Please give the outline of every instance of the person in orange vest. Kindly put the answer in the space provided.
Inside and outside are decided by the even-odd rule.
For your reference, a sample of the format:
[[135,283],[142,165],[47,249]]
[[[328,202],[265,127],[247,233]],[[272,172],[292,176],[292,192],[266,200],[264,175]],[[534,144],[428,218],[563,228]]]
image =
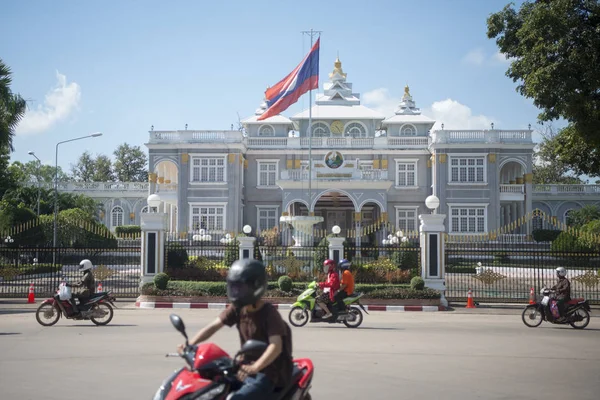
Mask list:
[[353,275],[350,271],[351,263],[348,259],[344,259],[339,262],[338,267],[342,272],[342,276],[340,290],[336,293],[334,297],[336,301],[336,305],[337,311],[341,312],[345,312],[345,306],[343,300],[354,293],[354,288],[355,284]]

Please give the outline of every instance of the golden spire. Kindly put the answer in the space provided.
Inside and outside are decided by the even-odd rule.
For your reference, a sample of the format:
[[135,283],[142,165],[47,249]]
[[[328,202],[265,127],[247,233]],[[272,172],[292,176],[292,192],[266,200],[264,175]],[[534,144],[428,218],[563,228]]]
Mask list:
[[410,92],[409,89],[410,91],[408,84],[407,84],[404,89],[404,93],[406,96],[410,96]]
[[343,77],[344,78],[346,78],[347,74],[343,72],[342,65],[338,55],[334,63],[334,70],[329,75],[330,79],[331,78],[337,73]]

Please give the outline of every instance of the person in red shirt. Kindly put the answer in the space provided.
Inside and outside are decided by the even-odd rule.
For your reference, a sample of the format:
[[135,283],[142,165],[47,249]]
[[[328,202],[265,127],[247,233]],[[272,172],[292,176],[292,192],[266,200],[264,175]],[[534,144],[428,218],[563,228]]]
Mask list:
[[335,261],[328,259],[323,262],[324,268],[327,268],[328,277],[326,282],[319,283],[320,288],[323,289],[328,288],[329,292],[325,291],[318,297],[317,301],[319,305],[325,312],[321,319],[331,318],[332,314],[326,304],[330,301],[333,305],[334,299],[334,295],[340,286],[339,276],[336,268]]

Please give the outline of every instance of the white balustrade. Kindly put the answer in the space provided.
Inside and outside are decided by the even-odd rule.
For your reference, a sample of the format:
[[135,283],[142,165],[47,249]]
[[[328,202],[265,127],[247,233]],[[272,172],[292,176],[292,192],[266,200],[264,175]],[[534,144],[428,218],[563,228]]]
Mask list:
[[432,143],[533,143],[532,138],[531,131],[527,130],[440,130],[436,131],[431,131]]
[[150,131],[150,143],[229,143],[241,143],[243,139],[242,133],[239,131],[191,131],[186,130],[182,131]]
[[600,185],[569,184],[537,184],[533,186],[533,192],[541,194],[600,194]]
[[518,193],[523,194],[524,192],[524,185],[522,184],[501,184],[500,187],[500,193]]

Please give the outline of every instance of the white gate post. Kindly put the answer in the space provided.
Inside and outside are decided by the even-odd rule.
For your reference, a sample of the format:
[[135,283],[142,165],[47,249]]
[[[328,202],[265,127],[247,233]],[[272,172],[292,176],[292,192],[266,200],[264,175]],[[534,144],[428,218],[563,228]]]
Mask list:
[[[165,241],[168,219],[168,215],[165,213],[153,212],[155,213],[141,213],[141,229],[142,233],[141,246],[141,263],[142,269],[141,273],[140,288],[146,283],[153,281],[155,275],[164,271],[165,249]],[[152,204],[149,204],[149,208],[152,209]]]
[[[447,307],[448,303],[445,297],[445,253],[443,236],[445,233],[445,227],[444,222],[446,214],[420,214],[419,218],[421,222],[420,227],[420,237],[422,276],[426,286],[432,289],[440,291],[441,295],[440,302],[442,306]],[[431,209],[435,210],[439,205],[439,199],[434,196],[429,196],[426,200],[426,205]]]

